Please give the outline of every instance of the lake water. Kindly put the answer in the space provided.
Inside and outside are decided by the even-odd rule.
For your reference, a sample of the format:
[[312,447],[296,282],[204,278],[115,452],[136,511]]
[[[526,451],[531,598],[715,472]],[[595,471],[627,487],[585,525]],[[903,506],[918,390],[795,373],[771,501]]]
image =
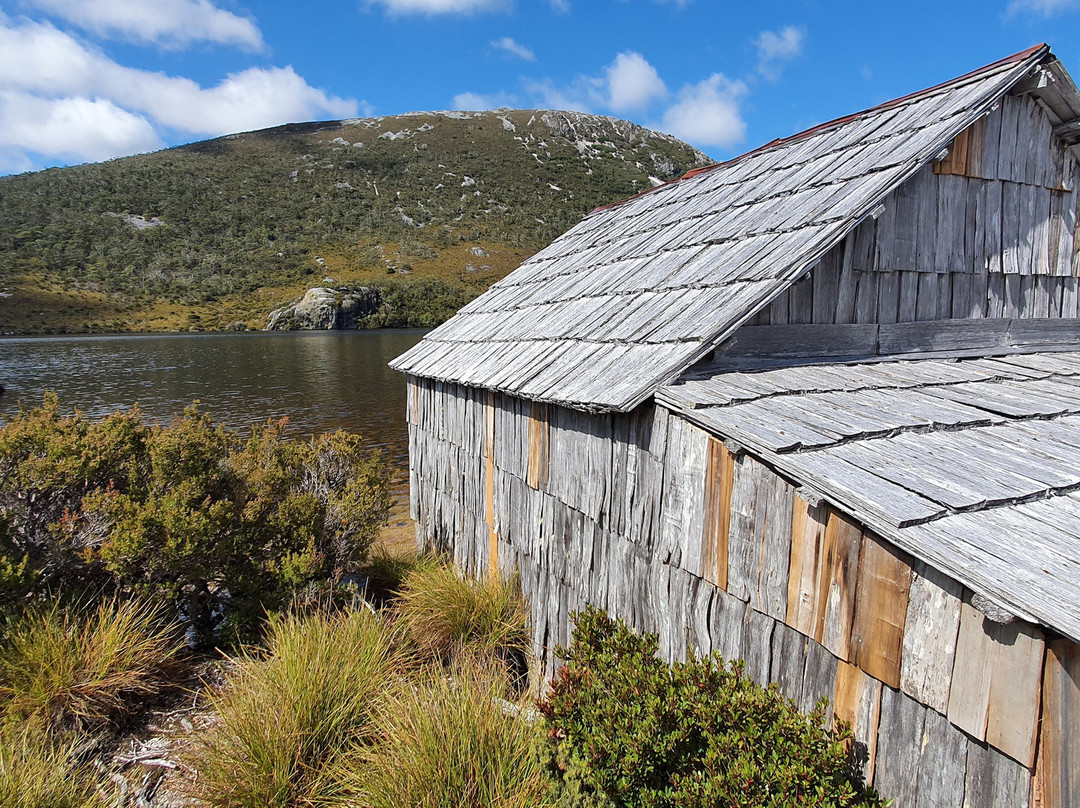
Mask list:
[[387,362],[414,345],[425,333],[424,329],[333,332],[277,332],[21,338],[0,338],[0,382],[6,390],[0,398],[0,416],[17,413],[20,400],[27,406],[39,405],[45,392],[55,390],[66,413],[76,408],[95,418],[138,403],[148,421],[165,423],[194,400],[217,421],[237,430],[271,418],[289,417],[288,433],[299,438],[340,428],[362,434],[371,445],[382,447],[398,468],[407,468],[407,433],[405,421],[405,376],[387,368]]

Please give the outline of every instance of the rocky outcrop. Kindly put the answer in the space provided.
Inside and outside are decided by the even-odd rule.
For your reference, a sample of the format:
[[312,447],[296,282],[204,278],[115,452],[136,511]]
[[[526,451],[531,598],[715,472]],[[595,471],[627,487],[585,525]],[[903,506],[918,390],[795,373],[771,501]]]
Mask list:
[[314,287],[308,290],[300,300],[271,312],[265,330],[341,330],[356,329],[360,318],[373,314],[381,303],[378,289],[364,287],[342,288]]

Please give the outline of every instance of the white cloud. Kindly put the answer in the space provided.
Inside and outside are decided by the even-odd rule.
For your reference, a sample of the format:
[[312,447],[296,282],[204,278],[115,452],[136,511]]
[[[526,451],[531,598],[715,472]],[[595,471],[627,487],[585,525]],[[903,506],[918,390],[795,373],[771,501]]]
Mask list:
[[549,4],[553,10],[559,13],[567,13],[571,9],[568,0],[548,0]]
[[1029,13],[1046,18],[1064,13],[1078,7],[1079,3],[1075,0],[1011,0],[1007,7],[1006,13],[1008,17]]
[[368,5],[381,5],[390,13],[403,15],[414,14],[438,15],[443,14],[469,14],[479,12],[502,10],[509,7],[511,0],[368,0]]
[[537,106],[546,109],[575,111],[589,113],[593,112],[604,107],[606,100],[604,81],[596,77],[580,76],[568,85],[557,85],[549,79],[525,81],[524,89],[532,98]]
[[513,95],[505,93],[486,94],[480,94],[472,92],[464,92],[454,96],[452,104],[455,110],[489,110],[517,106],[517,100]]
[[786,65],[801,53],[805,37],[805,27],[787,26],[777,31],[763,31],[755,41],[758,52],[758,72],[771,82],[777,80]]
[[742,81],[733,81],[718,73],[701,82],[681,88],[675,103],[663,115],[662,123],[657,127],[675,136],[701,146],[731,147],[745,139],[746,123],[742,120],[739,104],[749,89]]
[[[253,68],[228,76],[214,87],[202,87],[193,80],[122,66],[47,23],[27,22],[13,28],[0,19],[0,85],[11,98],[11,109],[26,111],[25,125],[17,127],[10,123],[0,134],[0,150],[25,149],[63,159],[73,152],[52,141],[55,120],[86,120],[88,144],[84,159],[95,159],[93,155],[129,153],[160,145],[162,128],[193,135],[212,136],[311,119],[354,117],[360,106],[357,101],[331,96],[307,84],[291,67]],[[79,126],[64,132],[68,141],[82,138]]]
[[206,41],[239,46],[255,50],[263,48],[262,35],[253,21],[216,7],[208,0],[28,0],[35,6],[78,26],[103,36],[115,35],[138,42],[152,43],[168,47],[182,47],[196,41]]
[[30,167],[26,160],[17,158],[20,152],[34,152],[73,162],[95,161],[160,148],[163,144],[153,127],[145,118],[128,112],[108,100],[73,97],[48,99],[17,91],[0,91],[0,155],[8,154],[7,161],[0,157],[0,168],[8,170],[22,170]]
[[528,48],[518,43],[512,37],[503,37],[491,42],[491,46],[496,49],[501,50],[520,59],[531,62],[536,60],[535,54]]
[[647,108],[653,100],[666,96],[667,88],[654,67],[639,53],[628,51],[619,54],[614,61],[605,71],[609,97],[608,106],[617,112]]

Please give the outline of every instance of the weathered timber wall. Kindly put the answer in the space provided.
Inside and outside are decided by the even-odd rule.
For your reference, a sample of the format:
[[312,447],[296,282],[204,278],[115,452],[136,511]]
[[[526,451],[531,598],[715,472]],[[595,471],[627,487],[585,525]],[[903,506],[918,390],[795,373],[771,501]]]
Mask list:
[[420,544],[447,551],[471,575],[517,572],[530,606],[538,675],[548,677],[558,663],[553,647],[569,643],[570,615],[589,602],[639,630],[659,633],[664,659],[682,659],[691,650],[746,660],[748,673],[760,683],[774,682],[804,710],[825,695],[836,714],[853,725],[866,778],[898,806],[1070,806],[1080,795],[1080,766],[1072,744],[1080,734],[1080,648],[1023,622],[993,624],[971,605],[971,594],[956,582],[913,559],[826,504],[806,501],[793,484],[750,456],[732,454],[721,441],[659,407],[643,406],[628,414],[594,415],[414,378],[408,387],[412,509]]
[[844,242],[826,254],[818,266],[761,312],[751,324],[891,323],[958,318],[1021,318],[1076,317],[1080,264],[1075,237],[1080,169],[1074,157],[1051,133],[1051,123],[1034,98],[1006,96],[999,108],[958,136],[945,159],[927,166],[887,198],[876,219],[865,220]]

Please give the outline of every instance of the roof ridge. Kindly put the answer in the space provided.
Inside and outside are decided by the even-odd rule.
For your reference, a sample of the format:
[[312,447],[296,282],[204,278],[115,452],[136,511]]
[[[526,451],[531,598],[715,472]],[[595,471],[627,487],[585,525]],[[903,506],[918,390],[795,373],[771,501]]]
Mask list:
[[889,109],[954,86],[958,86],[976,79],[999,68],[1028,60],[1037,54],[1044,55],[1050,52],[1048,43],[1041,43],[933,86],[921,89],[868,108],[817,124],[803,131],[781,138],[777,138],[727,160],[690,169],[678,178],[640,192],[625,199],[595,208],[590,214],[617,207],[658,190],[718,169],[736,164],[753,155],[781,146],[790,144],[827,130],[850,122],[872,113]]

